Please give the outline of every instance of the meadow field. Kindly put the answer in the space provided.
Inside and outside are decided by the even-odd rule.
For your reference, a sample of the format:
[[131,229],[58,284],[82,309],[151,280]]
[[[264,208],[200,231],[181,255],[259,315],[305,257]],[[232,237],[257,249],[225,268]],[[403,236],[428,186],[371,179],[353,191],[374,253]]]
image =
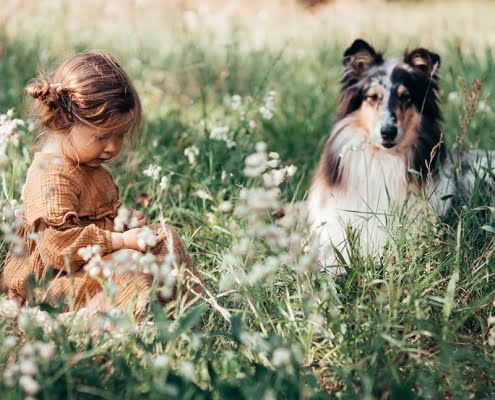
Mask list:
[[28,81],[75,52],[98,47],[116,54],[132,78],[143,102],[144,118],[139,141],[110,166],[125,205],[144,210],[149,221],[171,224],[180,232],[206,286],[205,300],[189,308],[180,297],[164,308],[153,302],[146,317],[136,322],[129,313],[112,310],[88,321],[82,315],[62,323],[57,320],[58,309],[43,303],[19,310],[0,293],[0,395],[2,399],[297,399],[324,398],[361,399],[495,399],[495,279],[495,194],[478,183],[471,199],[447,218],[423,217],[428,223],[418,224],[402,215],[381,257],[362,256],[352,235],[348,273],[333,278],[319,271],[314,243],[304,223],[288,219],[277,221],[274,215],[281,205],[302,201],[334,117],[338,99],[342,53],[359,36],[390,56],[401,57],[406,48],[425,47],[439,53],[444,136],[450,149],[495,149],[495,4],[489,1],[333,2],[310,11],[288,1],[231,1],[85,0],[2,0],[0,22],[0,272],[9,245],[18,246],[16,210],[22,209],[21,189],[37,143],[38,132],[26,111],[31,101],[22,92]]

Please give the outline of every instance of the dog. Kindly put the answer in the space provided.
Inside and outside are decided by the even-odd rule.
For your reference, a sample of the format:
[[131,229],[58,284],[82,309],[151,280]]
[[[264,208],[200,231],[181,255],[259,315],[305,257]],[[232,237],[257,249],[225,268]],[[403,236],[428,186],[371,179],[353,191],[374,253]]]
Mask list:
[[438,73],[441,61],[438,54],[423,48],[406,51],[402,59],[387,59],[364,40],[358,38],[343,54],[344,69],[341,84],[341,97],[336,113],[336,118],[312,179],[306,203],[309,225],[319,244],[319,263],[333,274],[343,273],[343,257],[349,261],[348,233],[358,238],[360,248],[365,255],[377,254],[387,242],[394,241],[391,233],[399,215],[418,209],[419,205],[426,202],[429,210],[437,216],[446,215],[460,197],[472,190],[475,180],[480,178],[493,184],[494,170],[490,164],[495,152],[467,151],[462,153],[459,163],[447,149],[441,127],[442,118],[439,103],[439,80]]

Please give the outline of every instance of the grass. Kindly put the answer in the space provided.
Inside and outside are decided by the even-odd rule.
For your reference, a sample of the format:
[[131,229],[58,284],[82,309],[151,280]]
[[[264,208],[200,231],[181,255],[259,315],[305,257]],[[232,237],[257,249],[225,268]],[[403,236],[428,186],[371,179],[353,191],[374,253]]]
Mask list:
[[[265,141],[269,151],[279,152],[282,166],[297,165],[297,174],[280,185],[282,203],[302,200],[337,106],[342,51],[359,35],[398,58],[406,46],[425,45],[441,53],[443,127],[448,147],[494,149],[495,73],[491,25],[494,9],[488,2],[364,6],[362,13],[335,4],[315,15],[267,6],[268,20],[251,10],[226,24],[216,15],[200,15],[197,28],[181,19],[176,8],[149,1],[149,9],[127,2],[119,8],[99,8],[91,1],[73,4],[64,1],[44,4],[24,0],[18,8],[8,7],[1,13],[0,48],[0,113],[14,107],[14,115],[21,118],[29,103],[21,92],[27,81],[73,52],[100,46],[116,54],[134,80],[143,101],[145,118],[139,144],[111,166],[125,205],[144,208],[136,199],[141,192],[151,193],[155,199],[144,209],[149,220],[169,222],[180,231],[211,294],[203,304],[187,311],[178,303],[172,319],[156,304],[149,311],[156,324],[135,326],[127,316],[102,315],[98,320],[107,326],[94,333],[81,321],[55,325],[51,332],[46,329],[57,310],[48,310],[47,320],[31,321],[25,312],[17,318],[0,317],[3,339],[0,343],[0,389],[6,399],[27,398],[29,383],[18,379],[32,375],[39,386],[35,398],[258,398],[355,398],[382,399],[493,398],[495,394],[495,366],[489,323],[494,295],[494,194],[477,185],[472,199],[448,218],[420,225],[401,215],[383,257],[367,258],[354,248],[350,272],[334,280],[304,265],[297,238],[289,244],[271,245],[264,228],[274,226],[269,207],[256,217],[218,210],[224,200],[249,208],[240,190],[261,187],[260,180],[243,176],[244,158],[254,152],[256,142]],[[8,149],[8,162],[2,164],[0,202],[4,224],[0,260],[4,259],[12,219],[7,210],[13,199],[19,200],[25,174],[35,147],[35,133],[21,128],[21,146]],[[171,180],[166,192],[141,172],[151,163],[157,163]],[[472,106],[470,96],[473,79],[483,80],[480,98],[485,104],[465,128]],[[214,126],[226,126],[237,147],[229,149],[224,142],[209,139]],[[265,120],[259,110],[270,90],[277,92],[273,118]],[[245,118],[231,107],[232,95],[241,95]],[[183,151],[194,144],[200,152],[191,165]],[[253,271],[260,263],[267,276],[256,281]],[[38,366],[36,374],[24,374],[30,359]],[[41,342],[50,345],[54,354],[43,354]],[[280,236],[300,231],[296,228],[279,231]],[[282,262],[282,254],[293,251],[295,256]],[[235,263],[225,262],[227,254],[235,258]],[[254,284],[244,283],[250,275]]]

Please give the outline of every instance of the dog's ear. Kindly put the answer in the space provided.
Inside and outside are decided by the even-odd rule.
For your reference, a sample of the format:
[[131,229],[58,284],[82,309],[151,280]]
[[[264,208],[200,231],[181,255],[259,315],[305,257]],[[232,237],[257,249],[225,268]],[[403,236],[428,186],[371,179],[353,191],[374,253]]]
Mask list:
[[410,52],[406,51],[404,57],[404,62],[410,65],[416,72],[425,76],[426,77],[436,77],[440,64],[441,60],[439,55],[428,50],[423,48],[418,48]]
[[372,65],[382,63],[383,59],[381,54],[376,52],[367,42],[361,39],[357,39],[352,44],[344,53],[343,57],[344,73],[342,80],[343,90],[359,81],[363,73],[367,71]]

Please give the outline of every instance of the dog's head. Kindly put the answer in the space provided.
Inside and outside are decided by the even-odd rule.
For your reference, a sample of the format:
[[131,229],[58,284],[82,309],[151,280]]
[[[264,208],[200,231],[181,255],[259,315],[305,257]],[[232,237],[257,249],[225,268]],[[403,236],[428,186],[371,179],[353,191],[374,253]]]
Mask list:
[[395,152],[405,152],[419,145],[420,158],[425,156],[422,151],[431,150],[440,140],[440,131],[439,124],[441,117],[438,105],[438,69],[440,65],[440,56],[423,48],[406,51],[402,60],[386,59],[364,40],[358,39],[346,50],[343,57],[344,71],[342,79],[341,100],[337,113],[337,120],[348,118],[349,122],[384,149]]

